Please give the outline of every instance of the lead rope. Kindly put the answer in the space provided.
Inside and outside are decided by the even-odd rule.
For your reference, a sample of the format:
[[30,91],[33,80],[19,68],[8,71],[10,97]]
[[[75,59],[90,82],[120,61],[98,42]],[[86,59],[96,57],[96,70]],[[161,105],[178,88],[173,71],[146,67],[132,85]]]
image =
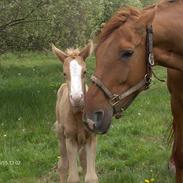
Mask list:
[[150,84],[151,84],[152,70],[152,66],[154,66],[154,62],[153,47],[153,30],[152,25],[148,25],[146,29],[147,34],[146,35],[146,69],[147,67],[146,74],[146,89],[148,89]]
[[156,75],[154,71],[152,71],[152,73],[155,79],[156,79],[161,82],[166,82],[166,80],[165,79],[161,79]]
[[161,82],[165,82],[165,80],[163,79],[161,79],[158,77],[157,76],[153,70],[152,71],[152,66],[154,66],[155,62],[154,63],[153,47],[153,30],[152,25],[148,25],[147,27],[147,31],[146,46],[148,48],[147,51],[147,55],[146,55],[148,60],[147,65],[147,80],[148,78],[150,83],[151,81],[151,79],[150,79],[152,75],[159,81]]

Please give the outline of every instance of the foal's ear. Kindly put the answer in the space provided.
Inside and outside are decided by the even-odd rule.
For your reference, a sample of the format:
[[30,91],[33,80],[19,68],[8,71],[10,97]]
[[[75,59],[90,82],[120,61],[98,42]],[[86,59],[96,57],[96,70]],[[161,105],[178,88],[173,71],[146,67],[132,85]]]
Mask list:
[[56,45],[52,44],[52,52],[58,57],[60,61],[64,62],[64,60],[65,60],[67,56],[66,53],[65,53],[59,49],[54,46]]
[[93,41],[90,41],[86,47],[82,49],[79,55],[85,60],[85,59],[93,53],[94,49],[94,45]]
[[148,25],[152,24],[153,20],[155,16],[155,8],[153,8],[151,9],[143,10],[141,13],[141,14],[136,23],[136,27],[138,31],[138,32],[143,33],[146,29]]

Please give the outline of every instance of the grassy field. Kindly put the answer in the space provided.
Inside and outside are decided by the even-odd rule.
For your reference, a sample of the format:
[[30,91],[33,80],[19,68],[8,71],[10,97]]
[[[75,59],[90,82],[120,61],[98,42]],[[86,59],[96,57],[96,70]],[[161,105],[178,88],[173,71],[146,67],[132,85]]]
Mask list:
[[[0,57],[0,183],[54,183],[58,182],[58,175],[54,169],[59,157],[56,137],[53,131],[53,125],[55,121],[55,108],[56,92],[63,80],[62,73],[62,65],[58,62],[54,56],[37,53],[26,53],[22,55],[12,54],[4,55]],[[151,89],[142,93],[125,113],[123,118],[119,120],[113,119],[112,127],[107,135],[98,137],[97,158],[97,170],[99,177],[101,183],[143,183],[145,179],[154,179],[154,183],[174,183],[174,176],[168,171],[167,167],[168,159],[170,155],[170,148],[167,144],[168,130],[171,123],[171,117],[169,97],[166,87],[166,83],[161,83],[153,78]],[[94,57],[87,60],[88,66],[88,76],[91,74],[94,67]],[[155,68],[157,75],[162,78],[166,78],[166,71],[159,68]]]

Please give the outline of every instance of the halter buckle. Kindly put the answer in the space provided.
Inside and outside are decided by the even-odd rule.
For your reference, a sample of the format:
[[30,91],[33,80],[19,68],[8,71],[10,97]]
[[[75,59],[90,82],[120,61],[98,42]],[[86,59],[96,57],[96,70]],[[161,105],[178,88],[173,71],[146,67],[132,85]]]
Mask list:
[[147,73],[145,76],[145,89],[148,89],[150,84],[151,84],[152,79],[151,78]]
[[110,99],[110,103],[113,107],[119,103],[120,99],[119,95],[115,94],[114,94],[112,98]]

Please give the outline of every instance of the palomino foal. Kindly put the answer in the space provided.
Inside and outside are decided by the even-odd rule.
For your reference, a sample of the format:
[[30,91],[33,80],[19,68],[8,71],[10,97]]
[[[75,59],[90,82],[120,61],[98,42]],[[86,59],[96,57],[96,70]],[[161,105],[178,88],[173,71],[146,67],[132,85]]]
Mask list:
[[[82,121],[82,117],[84,104],[84,94],[87,89],[87,85],[85,83],[86,67],[85,60],[91,53],[93,48],[93,44],[91,43],[81,51],[77,50],[68,49],[66,53],[60,50],[53,45],[52,44],[52,49],[55,54],[63,64],[63,70],[66,83],[62,84],[58,91],[57,95],[56,110],[56,130],[58,135],[61,155],[61,159],[58,163],[58,167],[60,175],[60,179],[61,183],[65,183],[67,178],[67,183],[79,183],[80,181],[77,164],[77,157],[79,153],[79,156],[81,165],[85,173],[85,183],[98,183],[98,180],[95,169],[96,145],[96,135],[95,135],[87,130]],[[68,178],[66,177],[68,172]]]

